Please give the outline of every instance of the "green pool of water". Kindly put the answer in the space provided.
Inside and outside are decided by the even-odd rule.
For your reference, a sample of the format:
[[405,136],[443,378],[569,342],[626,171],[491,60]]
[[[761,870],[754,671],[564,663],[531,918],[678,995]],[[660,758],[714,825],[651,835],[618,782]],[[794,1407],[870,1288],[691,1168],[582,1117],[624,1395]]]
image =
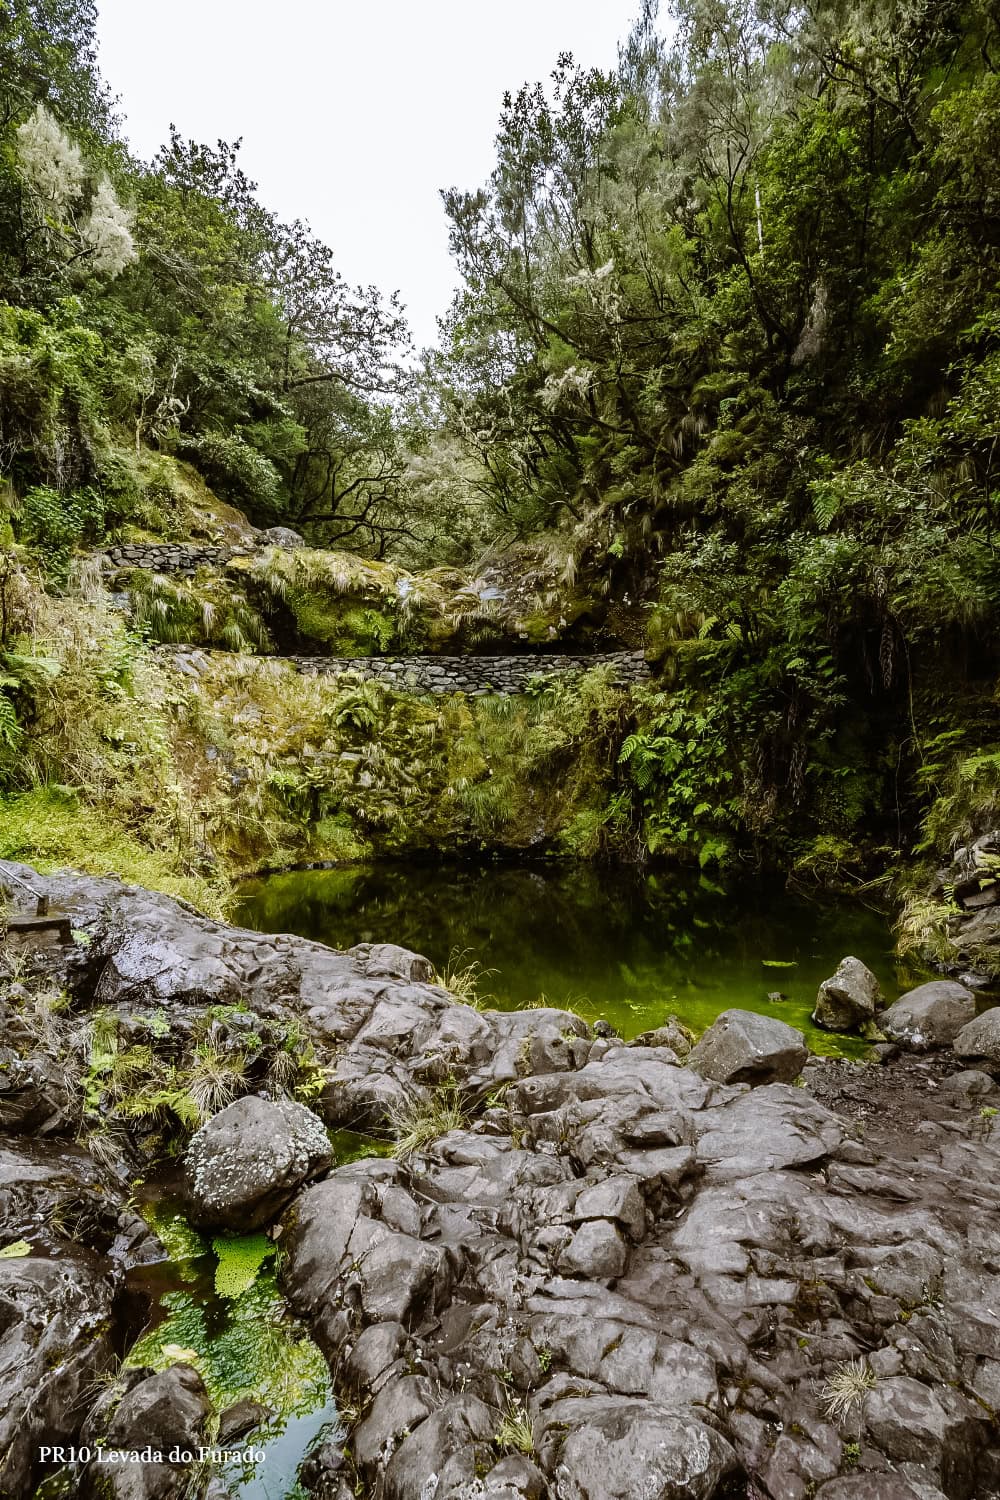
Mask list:
[[574,1010],[591,1021],[604,1017],[628,1038],[661,1024],[672,1013],[699,1032],[727,1008],[740,1007],[776,1016],[804,1030],[813,1050],[859,1056],[866,1048],[858,1038],[835,1037],[814,1027],[809,1020],[818,985],[847,953],[857,955],[876,972],[889,1001],[922,976],[900,970],[893,956],[893,938],[886,916],[859,903],[810,900],[761,881],[726,890],[697,877],[578,867],[484,867],[389,864],[277,875],[246,883],[236,920],[260,931],[296,933],[343,949],[365,941],[391,941],[426,955],[440,971],[476,961],[484,967],[480,990],[496,1008],[513,1009],[544,1002]]
[[[177,1204],[168,1194],[144,1203],[144,1214],[161,1239],[170,1259],[130,1273],[131,1290],[146,1292],[154,1308],[149,1325],[127,1354],[126,1365],[164,1368],[178,1361],[192,1362],[201,1373],[217,1414],[244,1399],[258,1402],[272,1413],[257,1430],[227,1444],[227,1448],[264,1452],[263,1462],[224,1463],[212,1470],[225,1480],[235,1500],[300,1500],[297,1475],[304,1457],[325,1432],[336,1429],[336,1410],[328,1371],[321,1352],[287,1311],[277,1287],[273,1268],[275,1247],[262,1236],[247,1237],[223,1251],[187,1224]],[[216,1446],[210,1436],[205,1446]]]

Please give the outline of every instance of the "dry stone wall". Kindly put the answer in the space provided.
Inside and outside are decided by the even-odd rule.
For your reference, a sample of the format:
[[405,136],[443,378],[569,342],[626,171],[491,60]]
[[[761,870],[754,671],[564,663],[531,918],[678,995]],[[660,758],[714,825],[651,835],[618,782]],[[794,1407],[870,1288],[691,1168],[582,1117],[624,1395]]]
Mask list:
[[227,547],[213,545],[193,546],[189,544],[152,544],[136,543],[110,549],[105,555],[111,571],[137,569],[162,574],[178,574],[185,577],[193,577],[199,567],[224,567],[234,556],[248,555],[252,549]]
[[[534,680],[577,675],[597,667],[610,667],[615,682],[623,686],[647,681],[650,671],[642,652],[619,652],[600,655],[528,654],[513,656],[427,656],[348,658],[306,657],[265,658],[287,662],[307,676],[336,676],[351,672],[404,692],[445,694],[461,692],[471,696],[510,695],[524,692]],[[184,647],[168,646],[158,648],[185,675],[198,676],[208,668],[213,656],[233,658],[225,654]]]

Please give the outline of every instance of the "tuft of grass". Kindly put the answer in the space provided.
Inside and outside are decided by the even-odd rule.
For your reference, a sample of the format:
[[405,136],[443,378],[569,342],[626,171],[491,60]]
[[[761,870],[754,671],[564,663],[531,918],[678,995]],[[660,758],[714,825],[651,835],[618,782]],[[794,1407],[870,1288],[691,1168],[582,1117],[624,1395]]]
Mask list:
[[390,1126],[395,1137],[392,1155],[402,1160],[420,1151],[435,1139],[454,1130],[464,1129],[469,1124],[469,1116],[464,1102],[455,1084],[447,1084],[435,1090],[424,1100],[414,1100],[392,1112]]
[[435,971],[433,983],[446,990],[461,1003],[475,1007],[483,1003],[486,997],[481,994],[481,986],[497,974],[498,970],[485,968],[478,959],[470,959],[472,950],[453,947],[450,953],[448,961],[443,971]]
[[229,1105],[245,1091],[248,1060],[243,1052],[222,1053],[207,1042],[196,1047],[186,1082],[188,1092],[203,1122]]
[[824,1385],[821,1397],[824,1408],[831,1420],[840,1421],[847,1417],[853,1408],[862,1406],[869,1392],[875,1387],[877,1377],[865,1360],[859,1359],[847,1362],[829,1378]]
[[518,1452],[529,1456],[534,1452],[533,1423],[523,1403],[512,1399],[502,1416],[500,1425],[494,1438],[495,1445],[504,1450]]
[[28,953],[16,954],[0,947],[0,994],[5,989],[5,981],[11,984],[23,983],[29,986],[29,995],[19,1003],[17,1011],[18,1028],[26,1044],[34,1051],[42,1051],[54,1058],[60,1058],[63,1046],[60,1021],[68,1007],[68,999],[63,991],[49,987],[45,981],[36,979]]

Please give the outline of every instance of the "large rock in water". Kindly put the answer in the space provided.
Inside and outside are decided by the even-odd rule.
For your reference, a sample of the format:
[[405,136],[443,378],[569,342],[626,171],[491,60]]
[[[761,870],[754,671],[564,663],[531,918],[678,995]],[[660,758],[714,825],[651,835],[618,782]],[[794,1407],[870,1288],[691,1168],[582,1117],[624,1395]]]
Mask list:
[[741,1083],[762,1084],[794,1081],[809,1057],[802,1033],[780,1020],[745,1010],[733,1009],[721,1014],[688,1055],[688,1065],[702,1076],[727,1084]]
[[958,1032],[953,1043],[955,1052],[962,1058],[980,1061],[992,1072],[1000,1068],[1000,1007],[992,1007],[973,1019]]
[[959,1031],[975,1018],[975,998],[971,991],[955,981],[939,980],[926,983],[906,993],[889,1008],[880,1019],[881,1029],[892,1039],[918,1050],[942,1047],[954,1041]]
[[226,1107],[197,1132],[190,1143],[185,1162],[186,1185],[192,1223],[201,1228],[247,1232],[273,1221],[299,1186],[329,1167],[333,1156],[324,1123],[305,1106],[291,1101],[269,1101],[250,1095]]
[[857,1030],[873,1020],[883,997],[877,978],[860,959],[848,955],[841,961],[835,974],[820,984],[813,1019],[814,1023],[828,1030],[839,1031]]

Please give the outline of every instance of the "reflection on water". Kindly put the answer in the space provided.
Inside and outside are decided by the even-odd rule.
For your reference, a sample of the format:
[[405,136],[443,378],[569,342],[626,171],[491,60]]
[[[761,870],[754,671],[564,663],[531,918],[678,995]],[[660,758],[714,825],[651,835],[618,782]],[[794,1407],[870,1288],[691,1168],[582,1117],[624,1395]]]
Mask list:
[[861,905],[842,901],[817,902],[793,896],[776,884],[749,883],[728,892],[696,876],[573,867],[475,867],[387,864],[378,866],[281,874],[245,884],[237,920],[258,930],[295,933],[342,948],[364,941],[391,941],[426,955],[442,971],[456,953],[489,969],[482,986],[498,1009],[517,1008],[545,1001],[575,1010],[591,1021],[603,1016],[628,1038],[660,1024],[673,1012],[699,1032],[725,1008],[740,1007],[774,1015],[804,1030],[814,1050],[861,1052],[862,1043],[819,1032],[809,1021],[818,985],[847,953],[857,955],[876,972],[890,1001],[913,976],[898,974],[887,918]]

